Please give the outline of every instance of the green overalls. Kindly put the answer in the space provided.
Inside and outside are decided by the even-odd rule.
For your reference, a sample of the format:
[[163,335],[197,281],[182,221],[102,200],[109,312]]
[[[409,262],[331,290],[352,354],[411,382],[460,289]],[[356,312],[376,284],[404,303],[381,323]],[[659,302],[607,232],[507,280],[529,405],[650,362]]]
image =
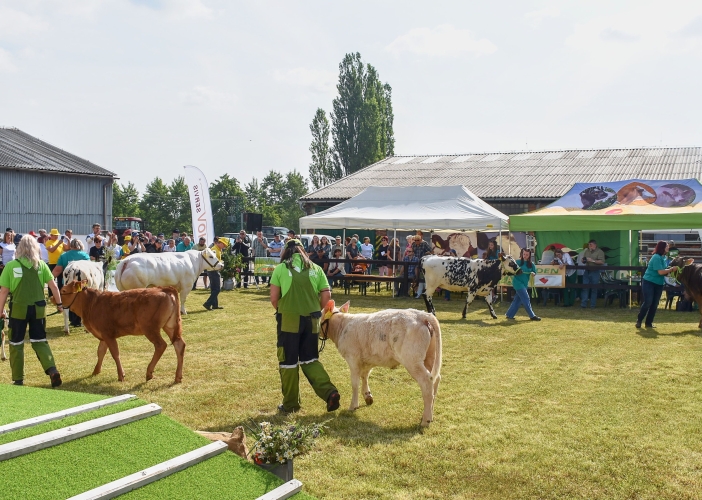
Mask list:
[[9,347],[12,376],[13,381],[19,381],[24,379],[24,339],[28,325],[29,329],[30,342],[46,374],[50,375],[56,371],[54,357],[46,339],[45,322],[45,308],[46,304],[43,285],[40,280],[37,269],[21,265],[22,273],[22,278],[12,294],[9,317],[10,337]]
[[292,283],[288,291],[278,302],[277,325],[277,352],[283,397],[283,406],[286,411],[297,411],[300,407],[299,384],[299,365],[318,397],[326,401],[336,389],[318,358],[318,338],[321,314],[318,294],[310,282],[309,269],[302,269],[299,273],[293,269],[287,268],[292,276]]

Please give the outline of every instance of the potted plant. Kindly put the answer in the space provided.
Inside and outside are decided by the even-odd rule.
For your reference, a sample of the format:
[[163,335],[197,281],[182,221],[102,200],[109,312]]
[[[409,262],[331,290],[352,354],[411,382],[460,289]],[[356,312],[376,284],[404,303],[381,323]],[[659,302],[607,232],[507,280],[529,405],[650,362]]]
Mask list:
[[222,254],[222,262],[224,266],[220,272],[223,282],[223,290],[232,290],[234,287],[234,280],[240,280],[241,269],[243,265],[242,256],[238,253],[235,255],[228,251],[224,251]]
[[250,451],[253,461],[259,466],[271,472],[285,481],[293,479],[293,460],[295,456],[303,455],[312,449],[314,442],[321,434],[326,426],[322,423],[316,423],[307,425],[299,424],[291,417],[282,426],[273,426],[270,422],[253,423],[254,428],[250,428],[256,440]]

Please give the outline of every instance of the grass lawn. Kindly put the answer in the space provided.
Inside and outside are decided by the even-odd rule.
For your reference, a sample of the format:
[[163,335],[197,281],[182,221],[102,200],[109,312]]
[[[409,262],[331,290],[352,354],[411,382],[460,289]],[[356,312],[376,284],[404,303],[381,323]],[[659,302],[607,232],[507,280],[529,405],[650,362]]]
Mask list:
[[[352,413],[344,410],[329,415],[302,376],[303,422],[332,420],[316,451],[295,462],[296,477],[303,482],[305,491],[320,498],[498,498],[702,498],[702,401],[700,352],[702,348],[697,313],[658,312],[658,331],[634,329],[635,311],[613,307],[582,311],[578,308],[534,307],[544,321],[529,322],[522,309],[513,323],[503,318],[506,305],[497,307],[498,320],[491,319],[483,302],[474,302],[465,321],[460,318],[461,300],[444,301],[437,295],[436,303],[443,336],[443,376],[435,408],[435,421],[427,431],[418,430],[422,407],[419,388],[404,370],[375,369],[370,381],[375,403]],[[50,340],[66,389],[108,395],[130,392],[162,406],[165,414],[195,430],[228,430],[249,420],[283,421],[274,411],[281,398],[275,352],[275,323],[266,288],[224,292],[219,297],[224,310],[207,312],[201,306],[208,292],[192,292],[186,305],[191,312],[184,320],[186,348],[184,382],[174,386],[175,354],[170,346],[157,368],[155,380],[145,382],[145,370],[154,349],[141,336],[119,339],[127,381],[119,384],[109,354],[100,375],[92,378],[97,341],[82,329],[75,329],[70,337],[62,335],[59,315],[49,318]],[[320,357],[342,394],[342,410],[350,401],[349,370],[330,341]],[[423,301],[352,293],[352,312],[367,312],[387,308],[423,307]],[[28,352],[26,385],[48,386],[48,380],[34,356]],[[10,383],[9,365],[1,367],[0,381]],[[335,291],[335,299],[340,303],[348,297]]]

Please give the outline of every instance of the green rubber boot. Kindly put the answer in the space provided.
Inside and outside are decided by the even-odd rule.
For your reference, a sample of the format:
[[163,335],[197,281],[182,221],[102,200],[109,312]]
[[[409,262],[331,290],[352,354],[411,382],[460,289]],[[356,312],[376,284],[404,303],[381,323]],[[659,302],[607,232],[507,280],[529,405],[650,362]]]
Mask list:
[[55,372],[55,363],[53,355],[47,341],[42,341],[40,342],[31,342],[32,347],[34,350],[40,362],[45,373],[50,374],[49,372],[52,367]]
[[9,345],[10,363],[13,381],[20,381],[24,379],[24,343],[16,345],[12,344]]

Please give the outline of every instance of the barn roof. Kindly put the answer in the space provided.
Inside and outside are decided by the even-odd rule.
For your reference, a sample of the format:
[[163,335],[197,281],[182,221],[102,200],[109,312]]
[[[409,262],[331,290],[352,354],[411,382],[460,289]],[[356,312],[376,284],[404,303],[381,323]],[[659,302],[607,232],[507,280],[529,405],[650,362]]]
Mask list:
[[369,186],[432,186],[463,185],[482,199],[554,199],[564,195],[576,182],[608,182],[635,178],[659,180],[696,178],[702,182],[702,147],[680,147],[676,148],[642,148],[620,149],[504,152],[454,155],[414,156],[395,156],[384,159],[301,198],[302,202],[342,201],[355,196]]
[[0,168],[4,168],[83,175],[112,177],[116,177],[116,174],[32,136],[16,128],[0,128]]

